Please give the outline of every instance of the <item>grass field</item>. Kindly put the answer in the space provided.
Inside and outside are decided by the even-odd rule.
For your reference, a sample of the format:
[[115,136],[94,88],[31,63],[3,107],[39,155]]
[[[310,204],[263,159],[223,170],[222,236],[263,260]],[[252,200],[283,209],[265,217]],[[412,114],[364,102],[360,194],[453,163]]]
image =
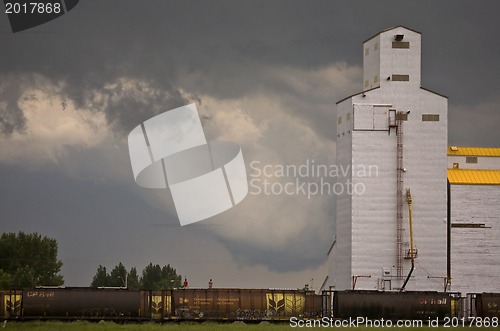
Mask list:
[[[291,328],[288,323],[282,324],[270,324],[266,323],[256,324],[230,323],[226,324],[222,324],[210,322],[198,323],[177,323],[155,324],[151,323],[135,324],[118,324],[111,322],[89,323],[91,322],[8,322],[4,324],[0,324],[0,329],[6,330],[51,331],[118,331],[122,330],[129,331],[135,330],[144,331],[206,331],[226,330],[245,331],[253,330],[270,331],[275,331],[295,329],[304,329],[302,328]],[[403,329],[394,327],[389,329],[398,330],[443,331],[450,330],[450,328],[439,327],[433,328],[428,327],[414,328],[405,328]],[[390,328],[373,328],[359,327],[355,330],[364,331],[379,331]],[[477,328],[473,328],[463,327],[460,331],[478,330]],[[499,330],[499,328],[492,328],[492,330]]]

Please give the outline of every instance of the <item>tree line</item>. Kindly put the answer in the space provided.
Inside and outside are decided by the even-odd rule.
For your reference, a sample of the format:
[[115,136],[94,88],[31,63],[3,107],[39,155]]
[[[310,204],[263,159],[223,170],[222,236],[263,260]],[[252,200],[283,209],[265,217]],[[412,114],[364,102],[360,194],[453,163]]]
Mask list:
[[90,286],[95,288],[100,287],[126,287],[130,289],[140,289],[155,290],[177,288],[182,286],[181,281],[181,276],[177,274],[176,269],[172,268],[169,264],[162,267],[158,264],[154,265],[151,263],[144,268],[140,277],[136,267],[132,267],[129,272],[121,262],[108,273],[106,267],[101,265],[98,268]]
[[[57,258],[58,252],[58,244],[56,240],[36,233],[20,233],[3,233],[0,237],[0,289],[6,290],[10,289],[31,288],[38,286],[64,286],[64,277],[60,274],[63,262]],[[131,289],[145,289],[152,290],[177,288],[182,286],[181,277],[170,264],[162,266],[158,264],[154,265],[150,262],[139,275],[135,266],[128,271],[121,262],[108,273],[105,266],[99,265],[90,287],[127,287]]]

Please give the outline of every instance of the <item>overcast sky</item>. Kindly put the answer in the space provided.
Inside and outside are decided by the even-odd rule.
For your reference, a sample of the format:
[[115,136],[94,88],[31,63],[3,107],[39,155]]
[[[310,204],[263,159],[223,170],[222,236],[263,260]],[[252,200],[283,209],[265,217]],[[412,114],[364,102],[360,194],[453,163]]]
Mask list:
[[[0,232],[36,232],[57,239],[67,286],[88,286],[99,264],[110,268],[122,261],[128,269],[135,265],[140,271],[147,263],[170,264],[194,286],[206,286],[210,278],[220,287],[301,287],[313,279],[317,289],[326,277],[326,254],[333,240],[334,196],[274,195],[250,194],[237,207],[197,224],[180,227],[169,192],[139,188],[134,182],[128,154],[127,135],[136,125],[161,112],[195,102],[208,140],[227,140],[241,145],[248,173],[253,176],[265,165],[300,165],[312,160],[317,164],[335,164],[335,102],[362,89],[362,41],[382,30],[401,24],[422,33],[422,86],[449,97],[449,145],[500,147],[499,23],[500,1],[172,1],[84,0],[64,16],[36,28],[13,34],[4,13],[0,13]],[[282,182],[290,179],[272,177],[271,181]]]

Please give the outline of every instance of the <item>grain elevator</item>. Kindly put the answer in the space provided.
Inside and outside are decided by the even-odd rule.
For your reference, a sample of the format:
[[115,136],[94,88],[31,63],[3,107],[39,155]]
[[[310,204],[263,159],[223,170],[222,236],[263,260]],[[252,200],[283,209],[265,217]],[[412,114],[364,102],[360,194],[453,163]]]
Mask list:
[[329,267],[325,288],[340,290],[352,289],[381,290],[431,290],[442,291],[448,286],[447,257],[447,97],[421,87],[421,33],[401,26],[380,32],[363,42],[363,88],[361,92],[337,102],[337,139],[336,158],[337,166],[345,171],[339,172],[338,183],[358,188],[354,191],[346,190],[336,196],[335,235],[328,253]]

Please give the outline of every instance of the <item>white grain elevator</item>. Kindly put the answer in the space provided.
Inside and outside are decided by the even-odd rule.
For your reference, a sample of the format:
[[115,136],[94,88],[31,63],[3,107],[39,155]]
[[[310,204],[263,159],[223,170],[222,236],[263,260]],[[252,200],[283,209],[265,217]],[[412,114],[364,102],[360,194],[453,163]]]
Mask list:
[[[329,273],[325,287],[338,290],[354,289],[375,290],[400,290],[403,286],[407,290],[428,290],[443,291],[447,284],[447,98],[421,87],[421,34],[416,31],[400,26],[380,32],[363,43],[363,91],[337,102],[337,142],[336,157],[338,168],[347,169],[344,176],[338,178],[339,183],[358,188],[354,193],[347,190],[336,196],[336,234],[328,254],[329,264]],[[412,236],[410,236],[410,205],[412,220]]]

